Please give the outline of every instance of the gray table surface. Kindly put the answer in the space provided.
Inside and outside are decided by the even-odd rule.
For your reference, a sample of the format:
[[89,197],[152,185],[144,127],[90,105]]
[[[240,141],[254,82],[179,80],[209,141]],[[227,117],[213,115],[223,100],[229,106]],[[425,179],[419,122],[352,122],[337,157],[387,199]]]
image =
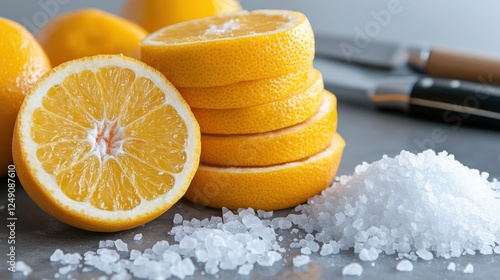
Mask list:
[[[378,111],[366,105],[353,104],[339,99],[339,131],[348,143],[337,175],[352,174],[354,167],[363,161],[374,162],[384,155],[395,156],[403,149],[416,152],[430,147],[438,151],[446,150],[467,166],[489,172],[492,177],[500,178],[500,132],[463,126],[457,128],[446,124],[409,117],[405,115]],[[173,224],[172,220],[175,213],[180,213],[186,218],[202,218],[220,214],[219,210],[196,207],[185,201],[181,201],[156,220],[136,229],[117,233],[95,233],[79,230],[61,223],[46,214],[36,206],[18,184],[16,195],[16,253],[17,259],[26,262],[35,271],[27,277],[7,272],[6,257],[8,250],[6,226],[0,225],[0,279],[53,279],[59,265],[51,264],[49,257],[57,247],[67,252],[77,252],[82,254],[89,250],[96,251],[100,240],[115,240],[119,238],[129,244],[129,248],[142,250],[150,247],[158,240],[172,240],[168,233]],[[199,268],[193,278],[200,279],[330,279],[343,278],[341,274],[342,267],[353,261],[360,262],[364,269],[362,277],[344,277],[350,279],[500,279],[500,255],[486,255],[465,256],[448,260],[440,258],[429,261],[420,260],[414,263],[414,272],[398,272],[395,268],[397,261],[395,256],[381,256],[372,266],[371,262],[362,262],[350,250],[337,255],[322,257],[317,254],[311,255],[312,263],[306,268],[298,269],[293,267],[291,259],[300,252],[291,250],[284,255],[284,259],[269,268],[256,266],[250,276],[240,276],[234,271],[221,271],[218,276],[201,275]],[[404,11],[393,18],[390,24],[379,33],[379,38],[406,42],[427,41],[434,43],[494,51],[498,50],[499,36],[493,36],[498,25],[498,1],[485,0],[457,3],[453,0],[433,1],[401,1]],[[373,18],[373,13],[382,10],[390,2],[385,0],[342,1],[318,0],[309,2],[298,0],[245,0],[241,2],[246,9],[265,8],[285,8],[301,10],[308,15],[316,31],[339,33],[354,36],[356,28],[364,28]],[[21,22],[32,20],[36,13],[43,11],[40,5],[41,1],[15,1],[1,0],[0,16],[10,17]],[[96,0],[89,1],[72,0],[58,6],[58,13],[85,6],[97,6],[113,12],[119,11],[121,0],[100,1]],[[6,225],[7,178],[0,178],[0,216]],[[102,274],[95,271],[84,274],[70,274],[77,279],[92,279]],[[446,137],[444,141],[436,141],[431,137],[436,129],[442,129]],[[467,263],[472,263],[475,268],[474,274],[465,274],[461,272]],[[451,260],[458,265],[456,272],[447,271],[446,267]],[[135,233],[141,233],[145,236],[141,242],[133,242]],[[280,233],[286,236],[283,246],[290,242],[290,235],[285,232]],[[286,215],[292,210],[277,211],[274,215]]]

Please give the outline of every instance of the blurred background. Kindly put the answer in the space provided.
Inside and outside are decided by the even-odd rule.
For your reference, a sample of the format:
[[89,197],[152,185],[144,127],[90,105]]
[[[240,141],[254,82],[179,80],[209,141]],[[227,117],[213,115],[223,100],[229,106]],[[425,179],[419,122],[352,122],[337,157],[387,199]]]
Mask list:
[[[429,0],[414,1],[410,0],[360,0],[356,1],[338,0],[315,0],[311,1],[297,0],[241,0],[241,5],[248,10],[267,8],[276,8],[298,10],[307,15],[316,33],[330,33],[354,36],[358,33],[373,27],[373,21],[379,21],[379,28],[373,29],[371,35],[380,39],[393,40],[408,43],[426,42],[447,46],[492,52],[497,52],[500,41],[497,30],[500,20],[498,13],[500,2],[493,0],[464,1],[446,0],[437,1]],[[97,7],[110,12],[119,13],[123,0],[15,0],[0,0],[0,16],[10,18],[19,22],[30,30],[34,32],[50,18],[56,14],[84,7]],[[390,9],[397,13],[391,13],[389,19],[382,17],[383,12]]]

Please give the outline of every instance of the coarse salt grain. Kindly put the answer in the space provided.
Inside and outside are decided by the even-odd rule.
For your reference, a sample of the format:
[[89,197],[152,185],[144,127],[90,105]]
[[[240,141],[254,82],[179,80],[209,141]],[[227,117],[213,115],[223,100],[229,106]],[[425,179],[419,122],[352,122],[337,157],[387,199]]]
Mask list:
[[293,264],[295,267],[299,267],[308,264],[310,261],[310,257],[306,255],[298,255],[294,257],[293,258]]
[[456,264],[454,262],[450,262],[447,267],[447,270],[451,271],[455,271],[456,269]]
[[342,269],[342,275],[357,276],[361,276],[363,272],[363,267],[358,263],[354,262],[347,265]]
[[465,268],[464,267],[463,273],[474,273],[474,266],[470,263],[468,263]]
[[25,276],[26,276],[32,273],[32,268],[23,261],[16,261],[15,266],[15,270],[16,272],[20,272]]
[[139,234],[134,235],[133,239],[135,240],[133,241],[139,241],[143,238],[143,234],[141,233],[137,233]]
[[407,272],[413,271],[413,264],[408,260],[402,260],[400,261],[399,261],[396,267],[396,268],[398,271]]
[[298,214],[289,215],[288,219],[308,233],[316,233],[316,240],[321,243],[328,243],[335,239],[339,249],[346,250],[352,248],[364,261],[378,256],[366,250],[372,250],[389,255],[397,253],[400,258],[404,257],[415,261],[417,256],[425,260],[430,260],[434,257],[458,257],[464,254],[473,254],[477,251],[487,254],[498,251],[500,224],[500,203],[498,199],[498,182],[488,182],[488,173],[481,173],[477,170],[466,167],[445,152],[436,154],[431,149],[418,154],[414,154],[404,151],[392,159],[386,155],[380,160],[371,164],[365,163],[357,166],[353,175],[340,177],[337,182],[317,196],[309,199],[308,203],[297,207]]

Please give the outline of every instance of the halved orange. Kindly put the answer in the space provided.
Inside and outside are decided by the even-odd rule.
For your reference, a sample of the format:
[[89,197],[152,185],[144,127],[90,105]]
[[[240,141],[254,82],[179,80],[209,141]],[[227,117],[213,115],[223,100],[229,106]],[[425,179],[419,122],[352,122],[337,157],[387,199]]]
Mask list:
[[218,135],[202,134],[201,139],[202,147],[201,158],[201,162],[205,164],[215,165],[236,166],[262,166],[278,164],[297,160],[314,155],[329,146],[335,134],[337,125],[337,104],[335,96],[329,92],[325,91],[323,102],[317,113],[310,118],[303,122],[293,126],[273,131],[263,133],[240,135]]
[[306,120],[316,113],[322,102],[324,86],[321,73],[314,69],[310,74],[307,83],[288,96],[276,101],[250,107],[230,109],[210,109],[192,108],[192,111],[199,123],[201,132],[208,134],[245,134],[266,132],[279,129],[297,124]]
[[188,106],[174,87],[159,72],[137,60],[117,55],[101,55],[67,62],[55,68],[40,79],[22,104],[15,128],[13,142],[13,153],[18,175],[23,186],[29,195],[41,208],[61,221],[80,228],[95,231],[115,231],[129,229],[148,222],[162,214],[183,196],[198,166],[200,150],[200,136],[199,127]]
[[296,206],[307,201],[311,197],[318,194],[330,185],[340,163],[345,144],[341,136],[336,134],[328,148],[310,157],[297,161],[265,167],[224,167],[201,164],[185,196],[189,200],[195,203],[216,208],[226,207],[233,210],[251,207],[255,209],[270,210],[278,210]]
[[220,109],[228,109],[249,107],[263,104],[281,99],[288,96],[307,82],[311,68],[307,68],[296,72],[290,73],[286,75],[258,80],[244,81],[224,86],[212,87],[179,87],[177,88],[188,104],[193,108]]
[[188,21],[168,26],[153,33],[141,41],[141,60],[154,67],[164,74],[177,87],[211,87],[228,85],[243,81],[263,79],[285,75],[302,69],[311,68],[314,55],[314,35],[309,21],[303,13],[283,10],[258,10],[250,12],[243,11]]

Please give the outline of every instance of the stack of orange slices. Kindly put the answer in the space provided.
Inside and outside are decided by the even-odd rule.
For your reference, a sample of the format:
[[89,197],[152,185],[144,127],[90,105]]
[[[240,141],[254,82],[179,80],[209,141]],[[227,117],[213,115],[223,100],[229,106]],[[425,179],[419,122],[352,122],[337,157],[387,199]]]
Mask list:
[[280,10],[258,10],[253,12],[244,11],[189,21],[168,26],[151,34],[141,42],[141,60],[163,73],[179,91],[189,105],[200,126],[201,133],[201,163],[185,197],[193,202],[213,207],[226,207],[233,209],[248,207],[266,210],[276,210],[296,206],[325,189],[333,179],[339,165],[345,142],[336,132],[337,122],[336,97],[324,89],[321,73],[313,68],[314,48],[314,35],[307,17],[299,12]]

